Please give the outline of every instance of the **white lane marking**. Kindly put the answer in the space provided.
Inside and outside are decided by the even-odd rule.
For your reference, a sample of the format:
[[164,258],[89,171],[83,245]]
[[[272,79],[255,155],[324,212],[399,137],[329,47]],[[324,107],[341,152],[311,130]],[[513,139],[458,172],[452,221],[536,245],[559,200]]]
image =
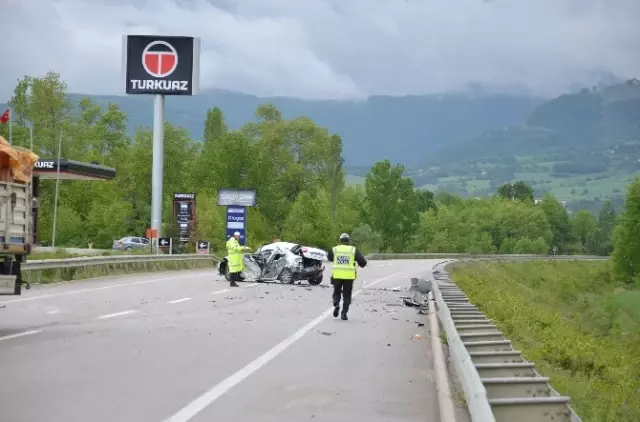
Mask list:
[[99,316],[98,319],[106,319],[115,317],[129,314],[137,312],[137,310],[126,310],[128,311],[124,311],[116,313]]
[[229,291],[229,289],[222,289],[224,290],[215,291],[210,294],[217,294],[224,293]]
[[34,334],[40,333],[42,331],[40,330],[30,330],[32,331],[28,331],[0,337],[0,341],[12,339]]
[[[292,335],[221,382],[217,384],[172,416],[164,420],[164,422],[186,422],[190,420],[220,397],[242,381],[264,366],[291,346],[332,314],[334,308],[331,307]],[[402,272],[397,272],[372,282],[371,285],[373,285],[390,278],[402,274]],[[361,293],[364,289],[360,289],[353,294],[354,297]]]
[[167,302],[167,304],[174,304],[183,302],[191,300],[191,298],[181,298],[183,299],[179,299]]
[[[19,302],[28,301],[47,298],[63,296],[96,291],[106,290],[120,287],[124,287],[142,284],[153,283],[168,280],[183,278],[185,278],[185,274],[180,276],[176,276],[145,280],[129,283],[105,286],[101,287],[76,290],[67,292],[63,292],[50,294],[46,294],[38,296],[16,299],[0,302],[0,304],[14,303]],[[203,273],[198,274],[193,274],[194,277]]]
[[254,283],[243,286],[244,287],[246,288],[255,286],[259,284],[260,283],[255,282],[257,283]]

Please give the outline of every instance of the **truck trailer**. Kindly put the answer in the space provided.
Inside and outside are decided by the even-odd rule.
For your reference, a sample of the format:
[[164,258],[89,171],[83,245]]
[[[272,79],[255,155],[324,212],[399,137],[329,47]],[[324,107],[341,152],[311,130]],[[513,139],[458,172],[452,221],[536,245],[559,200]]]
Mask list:
[[32,182],[32,169],[39,158],[31,151],[9,145],[4,138],[0,135],[0,295],[21,295],[23,285],[26,289],[30,289],[30,284],[22,279],[21,269],[32,249]]
[[0,181],[0,257],[2,261],[0,267],[0,295],[20,295],[24,284],[28,290],[30,285],[21,278],[21,264],[25,262],[31,251],[31,237],[29,228],[31,224],[31,205],[30,184],[23,184]]

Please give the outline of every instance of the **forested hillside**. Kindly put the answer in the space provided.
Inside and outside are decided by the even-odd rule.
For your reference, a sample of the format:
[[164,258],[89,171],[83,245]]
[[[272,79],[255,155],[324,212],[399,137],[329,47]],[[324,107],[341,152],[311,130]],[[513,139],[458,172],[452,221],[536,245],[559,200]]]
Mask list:
[[609,199],[619,202],[626,186],[640,169],[640,81],[633,79],[624,83],[601,89],[583,90],[579,93],[560,96],[537,107],[522,124],[499,129],[461,143],[453,145],[429,156],[419,170],[412,173],[418,185],[464,195],[481,196],[490,194],[501,184],[517,180],[525,180],[533,186],[538,196],[550,192],[567,201],[601,201]]
[[[255,110],[261,104],[273,104],[286,120],[305,115],[319,125],[341,135],[344,145],[345,164],[352,173],[362,175],[375,162],[386,158],[407,165],[415,165],[424,157],[451,143],[477,136],[488,131],[521,122],[542,100],[528,97],[455,95],[435,96],[414,96],[398,97],[374,96],[364,100],[311,101],[292,98],[260,98],[255,96],[219,90],[213,90],[188,98],[167,97],[166,102],[166,118],[173,126],[185,129],[187,135],[194,140],[202,140],[202,130],[208,108],[217,107],[224,111],[226,123],[231,130],[239,129],[255,119]],[[104,107],[111,103],[116,105],[127,115],[128,125],[125,133],[131,137],[136,127],[152,127],[153,105],[151,96],[89,96],[92,102]],[[69,94],[70,104],[75,104],[85,96],[77,94]]]
[[[174,192],[196,192],[198,224],[193,239],[208,239],[219,249],[225,242],[225,209],[216,205],[217,188],[256,188],[258,205],[249,212],[248,241],[254,247],[275,237],[325,247],[332,245],[340,232],[349,232],[364,250],[462,252],[549,253],[555,245],[557,253],[609,253],[615,213],[609,203],[597,218],[587,212],[570,215],[558,201],[549,196],[536,206],[524,183],[517,191],[505,186],[495,198],[469,200],[449,195],[434,196],[431,192],[417,189],[402,167],[387,160],[375,163],[369,170],[363,186],[348,186],[345,182],[342,138],[305,117],[285,119],[274,105],[264,104],[256,108],[254,120],[235,131],[228,128],[223,110],[209,107],[201,141],[192,139],[187,130],[165,123],[164,229],[171,234],[171,199]],[[44,157],[56,157],[58,137],[62,132],[62,157],[97,163],[117,168],[117,180],[110,182],[65,181],[61,183],[56,246],[84,246],[91,241],[96,248],[109,248],[114,239],[127,235],[143,235],[150,220],[152,133],[146,128],[135,128],[134,136],[130,138],[127,116],[115,103],[103,108],[86,98],[74,104],[56,74],[51,73],[43,78],[27,78],[19,83],[11,102],[14,112],[14,144],[28,146],[28,124],[33,121],[36,152]],[[41,238],[45,246],[52,235],[54,181],[43,181],[41,203]],[[7,136],[7,125],[0,125],[3,135]]]

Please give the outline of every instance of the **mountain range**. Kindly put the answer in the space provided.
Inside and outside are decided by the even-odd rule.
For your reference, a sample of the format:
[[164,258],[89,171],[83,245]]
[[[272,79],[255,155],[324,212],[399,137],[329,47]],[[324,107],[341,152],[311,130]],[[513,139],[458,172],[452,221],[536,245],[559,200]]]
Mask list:
[[[305,115],[320,125],[341,136],[343,140],[346,165],[354,169],[354,173],[360,173],[377,161],[386,159],[409,166],[416,166],[429,155],[451,144],[478,136],[488,131],[518,123],[545,100],[525,96],[437,95],[393,97],[389,96],[373,96],[363,100],[307,100],[280,97],[262,98],[251,95],[214,89],[192,97],[165,97],[165,119],[175,125],[187,129],[195,140],[202,137],[204,120],[208,109],[214,107],[221,109],[230,128],[235,129],[254,119],[254,113],[260,104],[271,103],[278,107],[286,119]],[[96,102],[103,105],[115,102],[128,115],[130,133],[138,127],[152,127],[153,117],[153,98],[149,96],[89,96]],[[75,102],[86,95],[70,94],[70,101]]]
[[[343,138],[346,165],[351,183],[358,183],[375,161],[386,159],[403,164],[418,186],[470,196],[482,196],[494,192],[500,184],[523,179],[533,185],[537,195],[551,192],[567,201],[580,202],[619,198],[629,180],[640,171],[640,81],[632,79],[605,87],[583,88],[552,99],[538,98],[525,95],[493,95],[476,92],[456,94],[402,96],[373,96],[363,100],[307,100],[279,97],[265,98],[222,90],[210,90],[193,97],[166,97],[165,118],[173,124],[187,129],[194,139],[201,139],[206,111],[213,107],[220,107],[230,128],[235,129],[254,119],[254,113],[259,104],[270,103],[278,107],[286,119],[305,115]],[[130,133],[138,127],[152,127],[153,99],[149,96],[89,96],[98,104],[116,103],[128,115]],[[70,94],[71,101],[75,102],[86,95]]]

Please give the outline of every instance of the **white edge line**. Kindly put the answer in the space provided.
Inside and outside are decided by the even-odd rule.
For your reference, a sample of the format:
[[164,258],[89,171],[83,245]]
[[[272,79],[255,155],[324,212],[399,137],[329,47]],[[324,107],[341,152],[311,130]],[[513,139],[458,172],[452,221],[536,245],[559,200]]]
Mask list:
[[125,315],[137,312],[137,310],[126,310],[128,311],[124,311],[116,313],[99,316],[98,319],[105,319],[114,317],[119,316]]
[[0,341],[12,339],[34,334],[36,334],[42,332],[42,330],[30,330],[32,331],[28,331],[0,337]]
[[257,283],[254,283],[243,286],[244,287],[246,288],[255,286],[259,284],[260,283],[255,282]]
[[[63,296],[96,291],[106,290],[120,287],[124,287],[142,284],[151,283],[174,279],[185,278],[185,274],[184,275],[176,276],[160,278],[138,281],[130,283],[112,285],[100,287],[83,289],[57,293],[48,294],[5,301],[0,302],[0,304],[4,304],[21,302],[47,298]],[[199,275],[203,272],[196,274],[194,272],[193,276]],[[79,281],[90,281],[90,279],[86,280],[76,280]]]
[[175,304],[191,300],[193,298],[181,298],[183,299],[179,299],[167,302],[167,304]]
[[[301,328],[292,335],[263,354],[207,391],[180,410],[172,416],[162,422],[187,422],[235,386],[268,363],[300,339],[332,314],[334,308],[332,307]],[[402,274],[404,272],[397,272],[372,282],[371,286],[389,278]],[[356,296],[364,290],[360,289],[352,296]]]

